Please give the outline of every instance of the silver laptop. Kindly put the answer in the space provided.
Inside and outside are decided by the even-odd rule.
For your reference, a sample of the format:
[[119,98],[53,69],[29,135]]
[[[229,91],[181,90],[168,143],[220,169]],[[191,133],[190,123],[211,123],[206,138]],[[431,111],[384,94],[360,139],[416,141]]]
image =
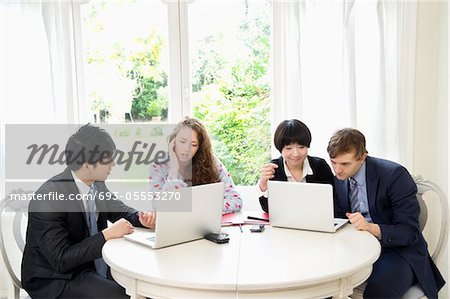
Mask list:
[[124,236],[125,239],[134,242],[156,249],[203,238],[205,234],[213,232],[218,234],[221,229],[221,223],[223,202],[224,182],[209,184],[180,189],[180,199],[192,197],[192,211],[186,212],[157,212],[156,222],[156,226],[154,230],[142,228],[135,228],[135,232]]
[[268,194],[269,216],[271,226],[327,232],[334,232],[349,221],[346,219],[334,218],[333,195],[332,185],[327,184],[307,183],[268,181]]

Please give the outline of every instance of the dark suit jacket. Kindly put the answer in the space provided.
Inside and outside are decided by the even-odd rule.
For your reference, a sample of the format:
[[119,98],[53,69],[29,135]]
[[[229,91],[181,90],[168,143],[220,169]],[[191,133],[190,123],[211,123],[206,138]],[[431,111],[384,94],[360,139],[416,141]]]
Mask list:
[[[329,166],[324,159],[307,155],[307,158],[313,172],[313,175],[306,175],[306,182],[311,183],[316,183],[329,184],[333,185],[334,181],[334,177]],[[271,160],[270,163],[278,164],[278,168],[276,168],[274,176],[271,180],[278,181],[287,181],[287,177],[285,173],[284,166],[284,161],[282,155],[279,158]],[[267,197],[261,196],[259,199],[262,208],[266,213],[269,210],[268,205],[268,201]]]
[[[99,233],[90,237],[84,206],[81,200],[63,200],[51,201],[45,200],[32,200],[29,205],[29,214],[25,245],[22,262],[22,285],[32,298],[55,298],[60,295],[66,284],[75,274],[87,270],[95,270],[94,259],[101,257],[101,251],[105,240],[101,231],[107,227],[107,220],[114,222],[124,217],[135,226],[141,226],[138,218],[137,211],[126,206],[119,200],[99,200],[100,194],[107,195],[108,190],[103,182],[96,182],[97,196],[97,210],[99,211],[98,226]],[[37,198],[36,194],[50,194],[56,192],[68,198],[69,194],[80,194],[69,169],[52,178],[42,185],[35,195],[35,199]]]
[[[390,161],[371,157],[366,158],[366,178],[367,194],[370,214],[373,222],[380,226],[382,237],[380,241],[382,248],[391,248],[400,254],[409,264],[413,270],[423,290],[429,298],[437,298],[438,291],[445,283],[441,275],[429,255],[426,242],[420,230],[419,223],[420,207],[416,196],[417,188],[415,183],[406,169],[400,165]],[[345,217],[345,212],[350,211],[347,180],[342,181],[335,178],[335,217]]]

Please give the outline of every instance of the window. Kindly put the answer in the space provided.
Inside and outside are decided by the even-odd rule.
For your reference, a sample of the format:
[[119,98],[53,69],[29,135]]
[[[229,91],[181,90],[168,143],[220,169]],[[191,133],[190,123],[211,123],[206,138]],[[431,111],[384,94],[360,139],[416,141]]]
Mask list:
[[119,2],[93,1],[82,6],[83,36],[87,98],[94,121],[111,123],[134,122],[177,122],[184,115],[192,115],[204,122],[213,139],[215,153],[232,174],[236,184],[254,184],[258,178],[260,166],[270,158],[270,91],[269,64],[271,49],[271,5],[269,1],[241,1],[221,2],[199,1],[181,2],[152,0],[154,1],[125,1]]
[[168,62],[168,35],[167,6],[161,1],[92,1],[82,6],[83,32],[87,101],[95,122],[121,123],[126,121],[145,122],[167,120],[169,95],[168,86],[169,67]]
[[193,115],[203,121],[213,136],[214,150],[232,174],[236,184],[253,185],[259,176],[259,168],[270,159],[270,93],[269,62],[271,50],[271,7],[269,2],[259,1],[236,1],[213,3],[209,1],[197,1],[189,5],[189,37],[190,71],[192,87],[191,104]]

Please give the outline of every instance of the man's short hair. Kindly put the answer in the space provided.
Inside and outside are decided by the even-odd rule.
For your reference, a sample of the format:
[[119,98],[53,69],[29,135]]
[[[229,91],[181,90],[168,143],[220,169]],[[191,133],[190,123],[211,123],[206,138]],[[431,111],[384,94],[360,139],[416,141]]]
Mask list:
[[74,171],[78,170],[86,162],[89,164],[94,165],[98,162],[103,163],[107,159],[111,159],[116,148],[115,144],[108,132],[100,128],[90,124],[86,124],[78,129],[77,132],[70,137],[66,145],[65,151],[66,163],[69,168]]
[[349,153],[355,152],[355,156],[359,161],[365,153],[368,153],[366,149],[366,141],[364,135],[359,131],[355,129],[351,128],[344,128],[334,133],[330,140],[328,144],[327,150],[330,157],[332,159],[339,155]]
[[281,152],[285,146],[292,144],[297,144],[305,146],[309,148],[312,139],[310,130],[304,123],[296,119],[289,120],[285,120],[279,124],[274,134],[274,143],[277,150]]

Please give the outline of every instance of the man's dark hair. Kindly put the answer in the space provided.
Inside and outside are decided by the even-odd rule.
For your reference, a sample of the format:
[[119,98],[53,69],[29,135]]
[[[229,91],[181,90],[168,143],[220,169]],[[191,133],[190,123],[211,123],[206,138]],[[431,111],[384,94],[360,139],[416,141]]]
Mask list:
[[115,144],[110,135],[110,134],[103,129],[90,124],[86,124],[78,129],[77,132],[70,137],[66,145],[65,151],[66,163],[69,168],[74,171],[78,170],[86,162],[89,164],[94,165],[99,162],[102,163],[110,163],[106,161],[111,159],[116,148]]
[[297,144],[305,146],[309,148],[312,139],[310,130],[304,123],[296,119],[292,119],[290,120],[285,120],[279,124],[274,134],[274,143],[276,148],[281,152],[286,145]]
[[344,128],[334,133],[329,142],[327,149],[329,155],[331,159],[332,159],[339,155],[348,153],[355,152],[355,159],[360,160],[364,154],[369,152],[366,149],[366,141],[364,135],[359,131],[355,129],[351,128]]

